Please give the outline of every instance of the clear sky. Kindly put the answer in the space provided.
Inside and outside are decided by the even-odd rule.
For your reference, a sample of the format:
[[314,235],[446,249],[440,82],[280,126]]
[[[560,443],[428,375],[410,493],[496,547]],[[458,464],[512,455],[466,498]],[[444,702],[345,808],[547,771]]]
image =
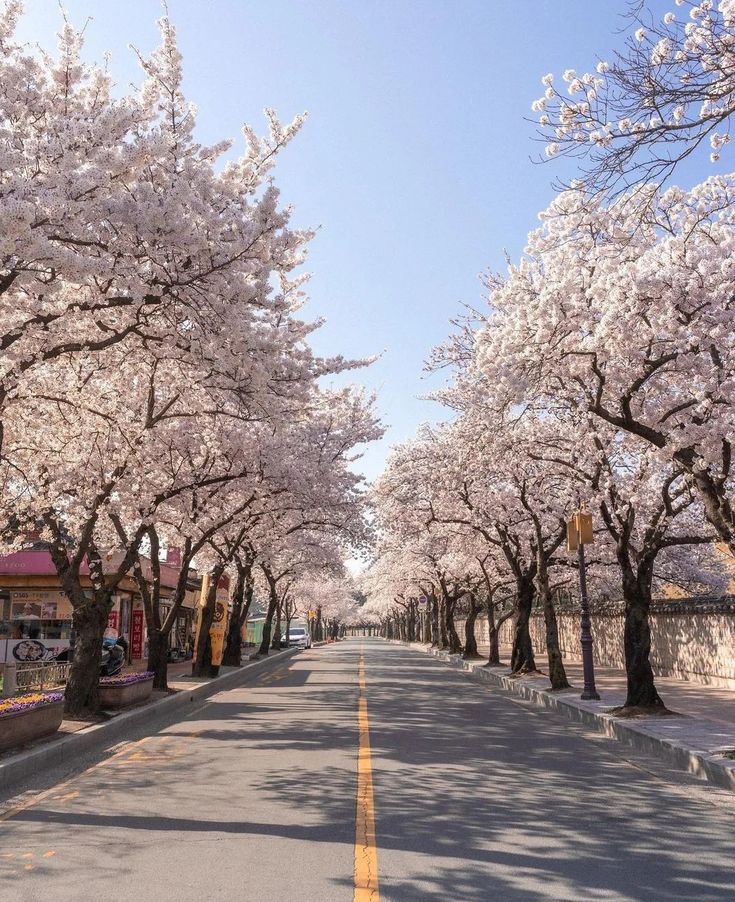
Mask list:
[[[314,272],[308,316],[328,319],[313,341],[319,352],[383,356],[359,378],[379,395],[379,409],[389,428],[385,440],[366,453],[362,467],[369,479],[380,473],[389,445],[409,437],[419,423],[439,416],[437,405],[416,398],[433,385],[422,376],[422,365],[432,347],[444,338],[462,303],[482,304],[481,272],[504,267],[504,251],[517,258],[538,214],[552,198],[551,181],[562,172],[558,165],[535,166],[529,159],[542,149],[532,139],[530,103],[541,94],[540,76],[570,67],[585,71],[619,44],[625,0],[206,0],[168,0],[185,61],[187,94],[199,107],[198,134],[204,144],[239,134],[242,122],[263,126],[262,107],[273,106],[284,120],[308,110],[308,124],[280,159],[275,175],[284,201],[295,206],[295,224],[321,227],[311,249],[308,269]],[[148,52],[157,43],[158,0],[64,0],[72,21],[81,26],[89,15],[86,55],[95,61],[111,50],[111,69],[120,87],[141,79],[129,42]],[[57,0],[28,0],[21,35],[49,47],[60,21]],[[662,11],[674,5],[654,0],[654,8]]]

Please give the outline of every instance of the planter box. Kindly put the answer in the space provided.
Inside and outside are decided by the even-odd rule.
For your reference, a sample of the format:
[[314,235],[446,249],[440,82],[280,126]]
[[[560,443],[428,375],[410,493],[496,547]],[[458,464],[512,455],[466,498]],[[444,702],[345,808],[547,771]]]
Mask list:
[[147,700],[151,695],[153,684],[153,676],[148,679],[129,684],[109,685],[99,685],[99,700],[102,708],[117,708],[124,707]]
[[0,752],[56,732],[61,724],[64,704],[62,700],[26,710],[0,715]]

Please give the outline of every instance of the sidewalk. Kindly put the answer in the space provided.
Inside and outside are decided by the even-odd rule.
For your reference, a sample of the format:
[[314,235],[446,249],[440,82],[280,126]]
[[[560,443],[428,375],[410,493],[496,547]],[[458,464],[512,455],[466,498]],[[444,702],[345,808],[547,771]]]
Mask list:
[[[572,719],[594,727],[608,736],[644,751],[658,755],[677,767],[735,792],[735,691],[668,677],[656,677],[656,686],[667,707],[681,716],[648,716],[632,718],[613,717],[609,711],[625,702],[626,680],[624,671],[597,666],[595,672],[599,701],[584,701],[579,698],[583,684],[581,663],[565,663],[568,678],[573,689],[551,693],[546,675],[511,677],[509,671],[510,648],[501,648],[501,660],[506,664],[496,668],[484,667],[488,649],[480,647],[481,660],[468,661],[419,643],[411,643],[410,647],[433,655],[451,665],[465,670],[475,679],[498,686],[542,706],[553,709]],[[544,671],[544,655],[537,655],[537,665]],[[725,750],[733,750],[733,759],[720,754]]]
[[[167,670],[169,686],[173,680],[185,676],[190,675],[192,666],[192,659],[168,663]],[[147,671],[147,660],[143,659],[134,661],[131,665],[126,665],[123,669],[124,673],[135,672]],[[248,659],[243,655],[243,662]]]

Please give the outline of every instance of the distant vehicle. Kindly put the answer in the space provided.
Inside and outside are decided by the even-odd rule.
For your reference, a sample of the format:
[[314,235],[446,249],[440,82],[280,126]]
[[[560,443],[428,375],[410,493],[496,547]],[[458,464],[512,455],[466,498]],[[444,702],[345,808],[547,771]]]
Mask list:
[[307,648],[311,648],[311,638],[307,629],[302,626],[292,626],[289,630],[287,638],[287,645],[292,646]]

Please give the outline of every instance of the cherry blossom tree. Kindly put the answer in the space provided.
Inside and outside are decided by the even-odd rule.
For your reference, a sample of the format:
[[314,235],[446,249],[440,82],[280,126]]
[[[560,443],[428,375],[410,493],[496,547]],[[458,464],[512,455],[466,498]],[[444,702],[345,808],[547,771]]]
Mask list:
[[[287,529],[332,528],[353,539],[363,533],[359,480],[348,468],[355,447],[380,433],[366,398],[348,388],[327,398],[317,387],[318,378],[365,363],[317,358],[310,349],[309,336],[319,324],[299,320],[305,276],[295,275],[311,233],[291,230],[269,173],[275,158],[300,127],[301,118],[286,127],[268,110],[269,136],[263,140],[245,126],[246,154],[224,165],[220,161],[230,142],[204,148],[195,141],[195,112],[182,93],[182,61],[169,18],[160,20],[162,44],[150,57],[139,56],[145,79],[139,94],[114,101],[107,73],[81,63],[82,35],[64,21],[57,60],[42,52],[38,57],[12,42],[20,5],[11,2],[0,20],[0,114],[18,140],[0,179],[7,251],[0,276],[0,473],[7,516],[6,548],[22,543],[24,529],[41,525],[74,610],[77,647],[67,694],[68,710],[94,707],[100,641],[114,589],[128,572],[134,572],[144,597],[151,636],[151,664],[165,687],[165,647],[194,557],[206,567],[230,567],[265,516],[288,520]],[[144,592],[140,566],[141,547],[158,548],[162,542],[183,548],[181,576],[169,614],[161,623],[156,586]],[[322,491],[306,499],[298,480],[314,476],[323,481]],[[90,599],[81,587],[81,569],[89,564],[94,590]],[[274,508],[273,499],[288,492],[290,507]]]
[[608,60],[599,60],[595,71],[579,73],[569,67],[558,81],[552,72],[542,77],[544,95],[532,103],[547,157],[568,156],[581,161],[581,180],[588,190],[619,192],[650,182],[665,183],[677,166],[701,145],[709,145],[711,161],[716,164],[731,141],[731,118],[735,109],[735,6],[731,0],[676,0],[661,19],[641,2],[632,3],[629,29],[623,47]]
[[[530,235],[526,256],[505,278],[492,281],[490,299],[493,310],[477,341],[477,362],[485,380],[495,385],[494,404],[505,411],[516,405],[554,406],[560,404],[587,411],[614,428],[642,438],[681,469],[700,496],[707,517],[722,541],[735,550],[735,522],[731,498],[732,352],[732,179],[716,176],[691,191],[651,192],[651,198],[629,197],[609,206],[576,190],[562,194],[542,216],[543,226]],[[656,215],[640,230],[636,206],[646,204]]]
[[[651,637],[649,618],[653,588],[662,554],[668,550],[712,545],[715,536],[706,526],[697,498],[682,472],[638,437],[621,434],[588,416],[575,417],[568,415],[546,416],[536,446],[528,451],[536,462],[570,484],[593,513],[598,513],[604,530],[598,530],[591,563],[594,581],[600,582],[601,570],[616,571],[625,608],[623,643],[627,678],[627,694],[624,708],[649,710],[664,707],[656,688],[650,661]],[[693,554],[678,556],[682,576],[692,568]]]
[[[269,111],[270,136],[262,141],[246,126],[247,150],[241,158],[220,168],[217,163],[229,143],[203,149],[193,140],[194,114],[181,92],[182,68],[173,28],[167,17],[161,21],[162,45],[149,59],[140,58],[146,77],[139,95],[113,100],[108,73],[81,62],[82,35],[66,21],[60,34],[58,60],[42,52],[39,59],[12,41],[20,6],[11,2],[2,21],[2,114],[11,140],[0,186],[3,197],[5,254],[0,286],[0,401],[3,405],[27,370],[69,354],[106,349],[116,343],[174,343],[197,354],[226,333],[234,347],[245,334],[252,343],[264,303],[276,312],[280,302],[266,284],[273,273],[285,275],[300,261],[309,233],[288,231],[286,214],[278,209],[278,191],[265,181],[277,153],[299,129],[301,118],[284,128]],[[223,322],[229,327],[216,338],[211,329]]]

